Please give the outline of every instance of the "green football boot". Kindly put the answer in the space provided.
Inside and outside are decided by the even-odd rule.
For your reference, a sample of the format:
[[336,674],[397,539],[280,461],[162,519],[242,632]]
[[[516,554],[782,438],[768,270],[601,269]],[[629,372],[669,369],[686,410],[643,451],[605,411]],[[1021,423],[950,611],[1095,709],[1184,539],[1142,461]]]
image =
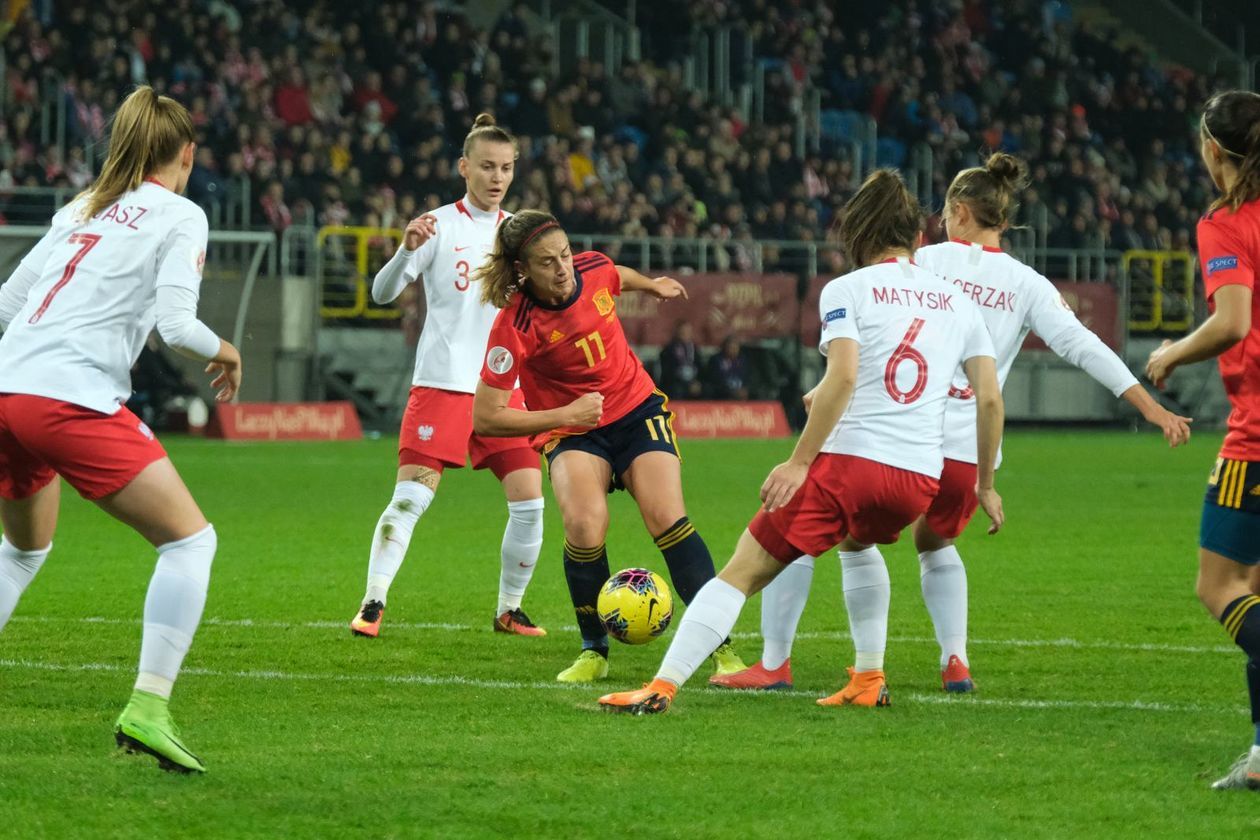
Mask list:
[[186,773],[205,773],[205,767],[199,758],[188,750],[181,741],[176,727],[170,718],[167,700],[151,693],[136,690],[115,724],[115,739],[118,745],[131,753],[139,752],[146,753],[156,758],[161,768],[168,771]]
[[608,661],[605,656],[594,650],[587,649],[582,651],[572,665],[556,676],[558,681],[568,683],[588,683],[608,677]]
[[718,646],[712,654],[710,658],[715,667],[714,676],[722,676],[736,673],[746,670],[747,667],[729,641]]

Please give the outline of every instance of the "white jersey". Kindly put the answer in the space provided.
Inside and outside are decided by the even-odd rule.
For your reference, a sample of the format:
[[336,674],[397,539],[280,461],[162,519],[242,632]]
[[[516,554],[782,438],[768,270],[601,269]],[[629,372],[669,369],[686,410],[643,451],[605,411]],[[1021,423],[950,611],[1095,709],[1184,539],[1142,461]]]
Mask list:
[[[1138,381],[1120,358],[1080,322],[1049,279],[999,249],[961,241],[952,241],[920,248],[915,255],[916,262],[957,287],[979,307],[995,346],[999,381],[1003,386],[1029,331],[1033,332],[1061,357],[1084,370],[1118,397]],[[946,410],[945,457],[969,463],[977,463],[975,405],[965,379],[956,375],[954,396]]]
[[408,283],[422,275],[427,307],[426,319],[418,344],[412,385],[469,393],[475,392],[485,354],[488,336],[499,309],[481,302],[480,285],[473,275],[492,249],[498,225],[510,215],[503,211],[483,212],[465,198],[432,211],[437,220],[436,234],[415,252],[405,268]]
[[115,413],[131,395],[130,371],[155,324],[156,288],[174,285],[198,294],[208,237],[207,217],[198,205],[155,183],[146,182],[89,220],[78,219],[79,200],[56,212],[49,231],[22,261],[21,267],[39,276],[0,341],[0,392],[28,394],[69,402],[107,414]]
[[821,333],[820,348],[825,356],[830,342],[844,337],[860,343],[857,381],[852,399],[821,451],[851,455],[937,478],[942,472],[943,418],[955,371],[964,360],[995,354],[978,308],[954,287],[904,257],[858,270],[831,281],[822,291],[820,302]]

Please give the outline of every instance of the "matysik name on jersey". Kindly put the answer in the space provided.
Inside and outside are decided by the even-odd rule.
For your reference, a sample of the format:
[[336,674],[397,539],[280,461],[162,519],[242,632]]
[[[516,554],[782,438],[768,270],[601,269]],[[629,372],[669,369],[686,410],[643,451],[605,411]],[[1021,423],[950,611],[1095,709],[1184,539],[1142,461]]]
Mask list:
[[982,284],[968,282],[960,279],[954,279],[954,284],[962,289],[964,295],[972,298],[975,303],[984,308],[996,309],[1010,312],[1014,312],[1014,293],[1009,291],[996,289]]
[[908,288],[884,287],[873,287],[872,291],[875,303],[908,306],[916,306],[931,310],[954,311],[952,304],[953,295],[932,291],[924,291]]

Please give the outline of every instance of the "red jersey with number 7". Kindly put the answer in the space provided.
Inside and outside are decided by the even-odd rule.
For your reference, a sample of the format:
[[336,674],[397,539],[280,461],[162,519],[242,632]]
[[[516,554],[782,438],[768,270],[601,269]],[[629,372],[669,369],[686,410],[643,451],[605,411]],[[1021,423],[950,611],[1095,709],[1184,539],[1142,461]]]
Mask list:
[[1251,290],[1251,329],[1244,338],[1219,356],[1218,362],[1225,389],[1232,407],[1228,422],[1228,429],[1221,452],[1222,457],[1246,461],[1260,461],[1260,295],[1256,295],[1256,275],[1260,268],[1260,199],[1243,204],[1235,213],[1226,208],[1211,213],[1200,220],[1197,228],[1198,246],[1205,292],[1210,310],[1215,311],[1214,295],[1225,285],[1241,285]]
[[[619,274],[611,259],[599,252],[582,252],[573,258],[576,286],[570,299],[559,305],[549,305],[521,291],[506,308],[500,311],[490,332],[481,377],[486,384],[501,390],[513,390],[518,378],[526,403],[533,410],[549,410],[567,405],[586,393],[598,392],[605,396],[600,427],[619,421],[650,396],[656,386],[627,341],[615,309],[621,290]],[[540,448],[551,438],[584,430],[561,429],[535,437],[534,445]]]

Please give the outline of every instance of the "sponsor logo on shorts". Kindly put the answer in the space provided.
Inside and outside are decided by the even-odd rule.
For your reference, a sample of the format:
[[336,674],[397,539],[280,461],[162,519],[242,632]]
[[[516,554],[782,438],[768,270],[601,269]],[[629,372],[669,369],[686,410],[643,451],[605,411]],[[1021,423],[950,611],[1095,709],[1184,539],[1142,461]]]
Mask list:
[[434,426],[427,424],[423,424],[418,427],[417,432],[418,436],[421,441],[429,441],[433,438],[434,432]]
[[507,348],[500,346],[494,346],[488,352],[486,358],[486,365],[489,370],[496,374],[504,374],[513,368],[514,360],[513,354]]
[[593,296],[593,302],[598,312],[602,316],[606,316],[612,313],[615,308],[615,303],[610,292],[606,289],[601,289]]
[[827,323],[846,318],[847,314],[847,309],[842,307],[827,312],[824,318],[824,322]]
[[1238,268],[1238,257],[1233,255],[1217,257],[1209,260],[1207,264],[1207,273],[1210,275],[1220,271],[1232,270]]
[[140,421],[137,426],[137,430],[145,437],[150,440],[154,440],[155,438],[154,434],[144,421]]

